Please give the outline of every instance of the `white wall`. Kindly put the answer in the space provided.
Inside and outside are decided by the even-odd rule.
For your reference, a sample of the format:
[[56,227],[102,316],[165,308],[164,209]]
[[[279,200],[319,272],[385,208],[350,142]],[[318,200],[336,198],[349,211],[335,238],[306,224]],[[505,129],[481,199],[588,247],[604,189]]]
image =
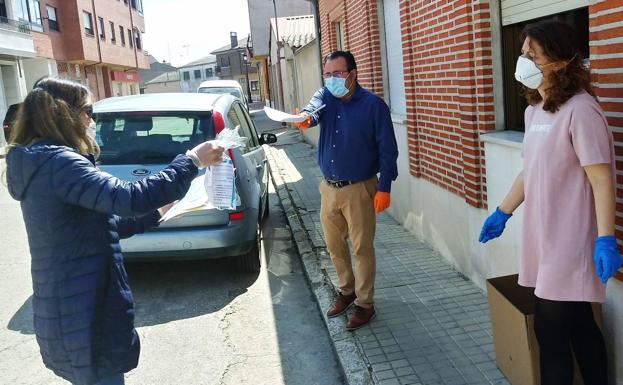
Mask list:
[[[392,186],[392,204],[388,212],[419,239],[425,242],[439,252],[440,256],[484,290],[486,278],[516,273],[517,267],[516,244],[518,237],[521,214],[516,214],[509,222],[503,237],[482,246],[478,241],[481,226],[487,215],[487,211],[472,207],[460,197],[423,179],[419,179],[410,175],[406,125],[395,119],[394,125],[399,149],[398,170],[399,176]],[[504,175],[515,173],[512,164],[504,173]],[[505,182],[500,180],[500,192]]]
[[603,308],[604,322],[604,333],[608,350],[610,354],[610,373],[614,373],[615,383],[618,385],[623,385],[623,282],[610,279],[607,288],[607,298]]
[[[180,84],[180,90],[183,92],[188,92],[192,93],[196,92],[201,83],[202,82],[208,80],[216,80],[220,79],[216,76],[216,62],[189,67],[179,68]],[[206,68],[212,68],[213,77],[206,77]],[[194,70],[201,70],[201,77],[196,79],[194,77]],[[185,72],[189,72],[190,76],[190,80],[184,80],[183,73]]]
[[171,93],[180,92],[180,81],[169,81],[171,82],[153,83],[149,83],[145,84],[144,94],[163,93]]
[[406,115],[406,105],[402,45],[402,38],[400,22],[400,17],[399,0],[380,0],[383,4],[379,9],[381,27],[381,36],[385,44],[382,45],[382,52],[385,98],[393,114],[402,115]]
[[33,41],[31,35],[26,34],[15,31],[11,31],[3,29],[0,29],[0,55],[7,55],[21,57],[35,57],[35,50]]
[[19,103],[24,99],[27,93],[24,76],[23,78],[21,75],[18,68],[17,62],[0,62],[0,66],[2,73],[3,84],[5,96],[6,104],[8,106],[12,104]]
[[[320,75],[322,70],[320,66],[319,51],[317,40],[303,48],[295,54],[295,64],[296,72],[299,107],[304,107],[309,101],[314,93],[322,87],[322,84]],[[320,130],[319,126],[316,126],[302,131],[303,136],[308,143],[316,147],[318,142]]]
[[57,66],[55,61],[51,59],[39,58],[35,59],[23,59],[23,69],[25,77],[26,86],[27,90],[31,90],[35,82],[41,78],[45,76],[58,76]]
[[[4,61],[0,60],[0,119],[4,119],[7,110],[10,105],[22,102],[27,93],[24,76],[20,76],[17,61]],[[4,145],[5,141],[3,131],[0,135],[0,145]]]
[[[6,114],[8,107],[4,90],[3,81],[2,71],[0,71],[0,119],[2,119],[3,120]],[[0,130],[0,148],[4,146],[6,143],[6,139],[4,136],[4,130]]]

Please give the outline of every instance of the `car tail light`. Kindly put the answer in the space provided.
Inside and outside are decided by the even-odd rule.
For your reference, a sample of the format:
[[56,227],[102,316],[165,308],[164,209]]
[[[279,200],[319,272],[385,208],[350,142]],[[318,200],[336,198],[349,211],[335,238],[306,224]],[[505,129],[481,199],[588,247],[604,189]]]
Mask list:
[[[220,112],[216,111],[213,111],[212,116],[215,132],[218,135],[224,128],[225,130],[225,122],[223,116]],[[229,149],[228,151],[229,157],[232,161],[234,169],[237,175],[237,170],[234,158],[233,150]]]
[[229,220],[232,221],[243,220],[245,217],[244,212],[234,212],[229,214]]
[[225,124],[223,116],[220,112],[216,111],[214,111],[212,115],[212,117],[216,134],[218,134],[225,128]]

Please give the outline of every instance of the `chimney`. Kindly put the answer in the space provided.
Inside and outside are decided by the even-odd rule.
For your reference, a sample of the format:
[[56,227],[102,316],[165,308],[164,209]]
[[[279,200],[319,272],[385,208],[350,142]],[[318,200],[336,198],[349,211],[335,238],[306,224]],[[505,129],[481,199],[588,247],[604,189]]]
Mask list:
[[237,47],[238,45],[237,32],[230,32],[231,46],[232,49]]

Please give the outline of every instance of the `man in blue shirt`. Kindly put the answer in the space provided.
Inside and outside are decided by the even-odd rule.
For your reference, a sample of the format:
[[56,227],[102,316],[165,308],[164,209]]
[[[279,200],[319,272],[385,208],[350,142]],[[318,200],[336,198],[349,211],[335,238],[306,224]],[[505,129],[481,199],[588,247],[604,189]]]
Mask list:
[[[343,314],[354,302],[356,311],[348,319],[347,330],[354,330],[368,323],[375,316],[374,299],[374,285],[376,269],[374,245],[376,215],[389,207],[391,184],[397,177],[397,163],[398,151],[389,109],[382,99],[361,87],[357,81],[357,69],[354,57],[349,51],[336,51],[325,57],[323,74],[325,87],[316,92],[307,106],[300,113],[308,117],[305,122],[296,125],[300,128],[307,128],[320,123],[321,127],[318,148],[318,161],[325,180],[320,184],[321,202],[321,220],[327,246],[338,275],[340,294],[327,313],[328,318]],[[353,271],[348,243],[350,237],[356,262]]]

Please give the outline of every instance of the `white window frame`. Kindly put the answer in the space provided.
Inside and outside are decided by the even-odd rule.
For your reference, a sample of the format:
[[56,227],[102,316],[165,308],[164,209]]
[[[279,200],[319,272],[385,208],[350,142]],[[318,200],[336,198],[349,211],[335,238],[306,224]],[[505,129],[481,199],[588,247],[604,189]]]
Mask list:
[[95,36],[95,32],[93,22],[92,14],[86,11],[83,11],[83,17],[84,27],[85,33],[89,36]]

